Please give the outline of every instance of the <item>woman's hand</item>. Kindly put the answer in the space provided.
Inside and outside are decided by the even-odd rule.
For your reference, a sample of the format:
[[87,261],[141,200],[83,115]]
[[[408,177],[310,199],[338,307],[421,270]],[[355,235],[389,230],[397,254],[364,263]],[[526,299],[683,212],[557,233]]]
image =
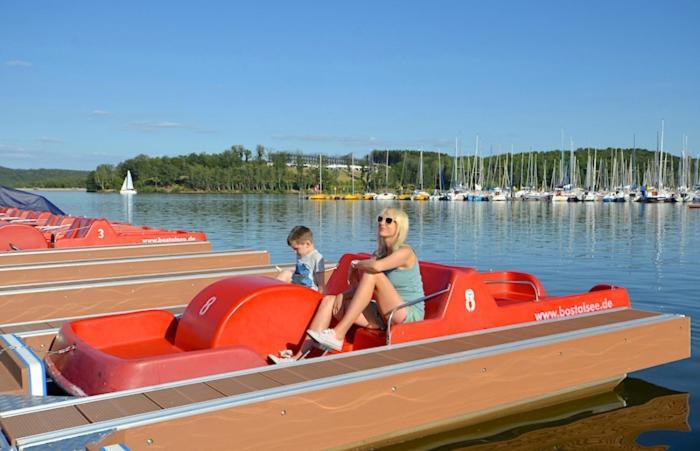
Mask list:
[[351,262],[350,267],[363,272],[374,273],[381,272],[379,269],[378,271],[376,267],[378,260],[375,258],[368,258],[370,259],[354,260]]
[[378,259],[373,258],[366,260],[362,260],[357,266],[370,273],[377,273],[387,271],[396,268],[405,268],[413,266],[416,258],[412,249],[407,246],[403,246],[403,247],[382,258]]

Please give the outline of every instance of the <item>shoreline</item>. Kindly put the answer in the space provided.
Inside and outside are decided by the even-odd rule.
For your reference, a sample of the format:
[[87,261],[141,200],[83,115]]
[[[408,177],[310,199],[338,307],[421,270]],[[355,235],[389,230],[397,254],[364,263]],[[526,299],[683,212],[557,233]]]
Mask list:
[[71,188],[51,188],[31,187],[22,187],[18,188],[15,188],[19,190],[30,191],[52,191],[56,192],[63,191],[80,191],[85,192],[88,190],[85,188],[81,188],[77,187]]

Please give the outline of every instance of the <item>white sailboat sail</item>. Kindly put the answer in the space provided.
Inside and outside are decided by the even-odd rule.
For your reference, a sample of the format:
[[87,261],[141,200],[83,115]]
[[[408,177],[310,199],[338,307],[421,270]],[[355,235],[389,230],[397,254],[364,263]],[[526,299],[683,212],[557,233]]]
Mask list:
[[133,184],[133,182],[130,170],[127,170],[127,173],[125,178],[122,184],[120,191],[121,194],[135,194],[138,192],[134,189]]

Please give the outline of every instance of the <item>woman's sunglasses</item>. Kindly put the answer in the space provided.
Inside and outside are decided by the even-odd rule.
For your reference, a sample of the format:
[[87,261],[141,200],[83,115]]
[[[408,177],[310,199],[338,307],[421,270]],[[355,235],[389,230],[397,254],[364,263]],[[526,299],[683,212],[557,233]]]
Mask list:
[[382,216],[378,216],[377,220],[379,224],[383,221],[388,225],[392,224],[393,220],[393,218],[389,217],[385,218]]

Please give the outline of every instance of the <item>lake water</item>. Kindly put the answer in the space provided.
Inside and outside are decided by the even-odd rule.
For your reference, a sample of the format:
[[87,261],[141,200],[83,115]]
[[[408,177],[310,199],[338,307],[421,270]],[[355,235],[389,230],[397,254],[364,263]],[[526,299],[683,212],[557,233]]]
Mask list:
[[[606,204],[602,203],[558,204],[531,202],[498,203],[442,202],[309,201],[294,195],[137,195],[131,198],[115,194],[93,194],[81,192],[43,192],[45,196],[70,214],[99,217],[157,227],[205,231],[216,250],[241,249],[264,249],[270,252],[273,262],[290,262],[295,257],[286,244],[287,233],[294,225],[303,224],[314,230],[316,246],[329,261],[335,261],[347,251],[373,251],[375,244],[376,216],[384,206],[399,205],[409,213],[411,224],[409,240],[421,259],[473,267],[482,270],[517,270],[532,273],[540,279],[550,294],[562,294],[586,291],[596,283],[609,283],[627,287],[634,307],[697,317],[700,312],[700,209],[690,209],[683,205]],[[468,446],[494,446],[536,448],[545,445],[543,441],[528,442],[531,446],[502,441],[517,437],[524,438],[555,425],[570,429],[599,420],[603,426],[611,421],[601,415],[613,414],[637,424],[633,417],[635,401],[626,400],[627,407],[595,398],[582,410],[574,405],[569,416],[554,408],[521,416],[495,429],[501,432],[491,434],[486,427],[479,436],[479,428],[459,428],[405,444],[413,447],[450,449]],[[642,382],[628,381],[622,388],[635,399],[646,397],[663,403],[668,393],[689,393],[689,428],[650,425],[637,439],[640,444],[648,446],[670,445],[672,449],[689,449],[700,442],[700,403],[700,363],[697,352],[699,333],[695,322],[691,331],[693,355],[691,359],[634,373]],[[547,443],[547,449],[570,449],[567,443]],[[597,436],[596,428],[582,428],[587,439]],[[598,449],[618,448],[621,443],[611,443]],[[524,420],[538,424],[522,429]]]

